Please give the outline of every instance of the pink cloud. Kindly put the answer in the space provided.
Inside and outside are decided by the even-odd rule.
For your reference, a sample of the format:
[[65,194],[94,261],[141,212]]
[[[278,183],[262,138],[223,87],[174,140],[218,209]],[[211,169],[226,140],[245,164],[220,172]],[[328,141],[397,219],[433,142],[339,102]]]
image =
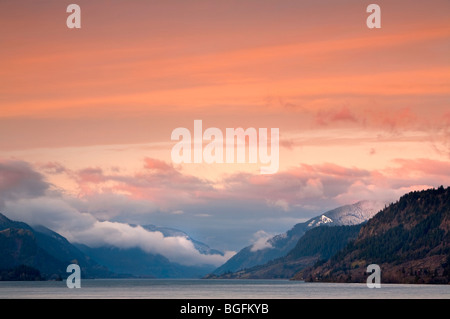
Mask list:
[[[330,207],[364,199],[393,199],[407,191],[444,185],[450,185],[450,162],[427,159],[395,159],[390,166],[383,169],[369,170],[326,163],[313,165],[301,163],[297,166],[272,175],[265,175],[246,173],[238,173],[225,176],[220,180],[214,182],[186,174],[170,164],[158,159],[144,158],[142,170],[132,174],[121,170],[115,170],[108,174],[100,168],[87,168],[67,174],[79,185],[79,195],[91,197],[102,194],[121,194],[131,199],[151,201],[160,209],[167,211],[181,209],[190,204],[213,206],[215,201],[245,202],[252,203],[282,203],[292,211],[297,207],[313,206],[318,207]],[[33,170],[31,166],[17,164],[4,169],[3,177],[0,181],[0,189],[4,193],[26,180],[22,187],[16,188],[24,190],[30,185],[30,193],[34,190],[31,181],[45,187],[41,187],[34,194],[43,195],[47,186],[43,176]],[[52,162],[38,168],[49,174],[62,167]]]
[[413,176],[429,176],[436,176],[440,177],[439,179],[443,182],[445,181],[450,182],[450,162],[447,162],[422,158],[417,159],[396,159],[392,161],[400,166],[392,169],[391,168],[391,172],[398,176],[408,177]]
[[49,174],[59,174],[68,172],[66,168],[61,164],[57,162],[49,162],[42,164],[36,165],[46,173]]
[[290,207],[300,207],[311,205],[319,207],[328,204],[330,207],[366,199],[389,201],[394,200],[408,191],[436,187],[440,185],[450,185],[450,163],[426,159],[408,160],[400,159],[393,162],[393,166],[377,170],[366,170],[353,167],[345,167],[330,163],[315,165],[302,164],[298,166],[271,176],[258,177],[245,173],[237,174],[230,176],[224,181],[226,186],[220,194],[222,198],[239,199],[244,199],[252,201],[259,201],[264,200],[270,204],[281,200]]
[[342,108],[331,116],[331,121],[342,121],[357,122],[357,120],[356,118],[347,107],[342,107]]
[[105,177],[103,174],[103,170],[99,168],[87,168],[80,171],[79,171],[77,175],[80,183],[94,183],[94,184],[103,182],[105,181]]
[[390,131],[395,131],[404,128],[411,128],[416,124],[422,122],[417,116],[409,107],[400,107],[402,108],[387,109],[383,109],[379,108],[366,110],[364,122],[370,126],[379,127],[387,129]]
[[155,170],[163,172],[167,172],[174,171],[174,167],[171,165],[170,165],[163,161],[157,159],[149,158],[145,158],[144,163],[145,161],[144,166],[145,168],[151,170]]
[[333,123],[344,122],[350,122],[357,123],[358,121],[357,117],[352,113],[348,107],[344,106],[337,110],[321,110],[316,113],[315,119],[315,123],[321,126],[325,126]]
[[291,139],[280,139],[279,144],[280,142],[280,146],[285,148],[289,150],[292,150],[295,144],[293,140]]
[[95,196],[95,194],[114,193],[126,194],[131,198],[143,200],[149,200],[157,204],[162,208],[167,208],[173,206],[200,201],[200,198],[204,198],[211,197],[214,191],[213,187],[209,183],[194,176],[184,174],[171,165],[161,160],[150,158],[145,158],[144,161],[143,169],[135,173],[131,174],[115,169],[108,174],[100,168],[86,168],[73,173],[69,175],[78,184],[80,196]]

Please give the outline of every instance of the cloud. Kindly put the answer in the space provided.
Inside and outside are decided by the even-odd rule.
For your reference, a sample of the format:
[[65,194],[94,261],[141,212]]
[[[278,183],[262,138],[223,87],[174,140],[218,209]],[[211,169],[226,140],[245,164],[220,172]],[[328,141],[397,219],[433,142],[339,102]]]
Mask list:
[[429,134],[429,139],[430,137],[431,144],[435,151],[439,154],[444,155],[448,158],[450,158],[450,111],[446,111],[441,114],[439,114],[439,118],[433,121],[431,126],[431,130]]
[[145,158],[144,162],[144,168],[151,170],[154,170],[162,172],[175,172],[175,170],[173,166],[168,164],[165,162],[157,159],[149,158]]
[[50,183],[46,182],[44,176],[33,169],[29,163],[22,161],[17,161],[8,160],[4,161],[0,161],[0,209],[6,200],[14,200],[24,198],[30,198],[44,195],[50,187]]
[[224,186],[222,196],[231,199],[243,199],[255,203],[262,200],[270,207],[289,208],[290,213],[295,212],[304,207],[317,207],[318,210],[332,208],[365,199],[384,201],[391,201],[412,190],[424,189],[444,185],[450,185],[450,163],[431,159],[395,159],[386,168],[369,170],[352,167],[347,167],[330,163],[312,165],[308,164],[301,164],[297,166],[270,176],[257,176],[246,173],[240,173],[229,176],[224,180]]
[[315,120],[317,125],[323,126],[328,125],[332,123],[343,122],[351,122],[356,123],[359,121],[357,118],[348,107],[344,106],[337,110],[322,110],[316,113],[316,117]]
[[58,197],[41,196],[36,198],[21,199],[14,201],[8,201],[5,210],[7,213],[8,217],[33,225],[43,225],[59,233],[67,235],[73,233],[75,233],[88,227],[90,227],[97,219],[88,213],[82,213],[62,198]]
[[201,254],[187,238],[179,236],[175,237],[164,237],[161,232],[147,230],[139,226],[134,226],[124,223],[99,220],[89,213],[82,213],[61,198],[38,197],[30,199],[24,199],[8,202],[6,209],[9,218],[26,222],[32,225],[43,225],[61,234],[71,242],[81,243],[93,247],[111,245],[121,248],[129,248],[138,247],[149,253],[163,255],[171,261],[186,265],[201,265],[205,264],[218,266],[224,263],[235,252],[227,251],[224,256],[218,254],[208,255]]
[[167,211],[174,210],[178,210],[181,204],[200,202],[201,195],[205,195],[214,191],[214,187],[209,182],[190,175],[184,174],[171,165],[163,161],[151,158],[145,158],[142,169],[132,174],[116,170],[108,174],[100,168],[88,168],[80,170],[70,176],[77,182],[82,196],[90,196],[104,192],[125,194],[135,200],[146,200],[157,204],[159,208]]
[[211,214],[203,213],[196,213],[198,214],[194,214],[194,216],[199,217],[209,217],[213,216]]
[[286,212],[290,210],[289,204],[286,200],[282,199],[279,199],[274,201],[268,200],[266,200],[267,204],[270,206],[274,207],[279,208]]
[[398,165],[398,166],[390,170],[392,173],[398,176],[411,176],[419,174],[426,176],[440,176],[450,178],[450,162],[448,162],[423,158],[416,159],[394,159],[393,162]]
[[418,124],[422,122],[417,116],[417,115],[411,108],[407,107],[396,107],[398,108],[384,109],[377,108],[375,109],[366,109],[365,119],[366,123],[371,125],[387,129],[387,130],[392,132],[396,132],[402,129],[411,128]]
[[149,231],[139,226],[132,226],[122,223],[106,221],[96,221],[87,228],[75,233],[71,233],[68,237],[75,237],[72,239],[94,247],[107,244],[122,248],[127,248],[138,247],[149,253],[162,255],[166,257],[171,261],[186,265],[198,265],[205,264],[217,266],[221,265],[232,256],[235,252],[226,252],[224,256],[218,254],[208,255],[202,254],[196,249],[191,241],[184,237],[179,236],[173,237],[165,237],[161,232],[155,231]]
[[194,205],[205,209],[201,212],[192,212],[187,215],[218,217],[213,207],[215,202],[223,201],[241,203],[241,205],[250,205],[263,202],[269,207],[274,207],[283,212],[295,212],[304,207],[331,208],[361,199],[388,200],[394,199],[391,194],[399,194],[420,185],[428,187],[450,184],[448,163],[429,159],[418,159],[414,160],[400,159],[393,160],[390,165],[382,169],[369,170],[329,163],[315,164],[301,164],[275,174],[267,176],[242,172],[224,176],[221,180],[213,182],[184,174],[180,170],[161,160],[146,158],[142,170],[132,174],[121,173],[105,174],[101,169],[91,168],[78,171],[82,177],[77,179],[83,183],[88,182],[89,191],[85,197],[91,205],[88,211],[98,218],[109,219],[114,216],[121,216],[129,206],[136,215],[161,210],[171,213],[180,210],[186,213],[186,207]]
[[80,170],[78,173],[78,178],[80,183],[100,183],[105,181],[105,177],[103,174],[103,170],[100,168],[87,168]]
[[81,199],[67,198],[66,200],[72,202],[70,203],[80,211],[87,212],[98,219],[105,220],[109,220],[126,216],[129,218],[150,214],[157,211],[158,209],[157,205],[151,201],[142,199],[133,199],[123,194],[119,194],[107,192],[103,193],[95,193],[85,196]]
[[258,230],[253,236],[253,244],[250,250],[253,252],[269,248],[273,248],[270,242],[268,241],[274,236],[262,230]]
[[[385,201],[394,201],[407,192],[450,184],[450,162],[420,158],[412,159],[394,159],[386,168],[369,170],[326,163],[313,165],[309,164],[300,164],[272,175],[241,173],[224,176],[222,180],[212,182],[183,174],[179,169],[161,161],[146,159],[140,171],[129,173],[125,170],[105,173],[101,168],[88,168],[74,171],[71,177],[89,190],[75,197],[51,191],[51,185],[28,163],[17,161],[1,162],[0,196],[6,215],[33,224],[42,224],[60,233],[71,240],[91,245],[116,245],[120,247],[139,247],[148,252],[160,253],[171,260],[186,264],[203,263],[217,264],[225,260],[223,256],[202,256],[184,238],[166,239],[129,224],[144,224],[136,221],[177,227],[187,224],[197,228],[185,230],[194,231],[214,240],[226,250],[229,244],[238,245],[236,237],[240,239],[240,243],[248,241],[252,233],[259,229],[275,231],[293,226],[281,220],[288,216],[295,219],[311,217],[326,210],[365,199]],[[252,239],[253,250],[271,246],[263,232],[258,232]],[[214,183],[219,183],[220,188],[216,188]]]
[[293,139],[280,139],[279,143],[281,147],[283,147],[289,150],[293,150],[295,143]]
[[38,164],[37,166],[43,171],[47,174],[58,174],[67,173],[68,171],[63,165],[57,162],[49,162],[42,164]]
[[[65,236],[69,241],[81,243],[92,246],[111,245],[121,248],[138,247],[149,253],[160,254],[172,261],[187,265],[195,265],[206,264],[218,266],[224,263],[234,252],[227,251],[224,256],[217,254],[205,255],[196,250],[192,242],[184,237],[164,237],[162,233],[149,231],[139,226],[134,227],[126,223],[115,222],[100,219],[108,219],[125,213],[146,214],[156,209],[156,205],[144,200],[134,200],[125,195],[110,193],[104,193],[92,194],[83,198],[73,198],[54,192],[49,192],[50,184],[46,182],[43,175],[35,171],[30,164],[20,161],[1,161],[0,166],[0,190],[2,205],[9,218],[26,222],[32,225],[43,225]],[[100,183],[108,179],[100,168],[87,168],[78,172],[78,182],[83,183]],[[43,167],[44,170],[50,168],[53,173],[53,165]]]
[[305,198],[318,197],[323,196],[323,186],[322,181],[318,178],[309,178],[301,188],[298,193],[299,198]]
[[266,203],[280,207],[291,207],[307,205],[311,206],[324,207],[324,204],[329,205],[336,205],[336,198],[339,194],[346,193],[349,187],[356,181],[360,180],[366,183],[371,177],[371,171],[355,168],[350,168],[328,163],[317,165],[302,164],[284,171],[268,176],[257,176],[246,173],[240,173],[229,176],[224,181],[224,188],[221,195],[230,198],[234,198],[245,199],[249,201],[261,201],[262,198]]

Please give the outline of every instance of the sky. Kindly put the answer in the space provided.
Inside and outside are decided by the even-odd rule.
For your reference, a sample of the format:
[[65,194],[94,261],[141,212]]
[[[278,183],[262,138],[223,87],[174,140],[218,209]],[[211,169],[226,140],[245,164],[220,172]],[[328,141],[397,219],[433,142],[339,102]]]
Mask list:
[[[1,0],[0,6],[0,211],[9,217],[35,224],[39,223],[59,232],[70,240],[93,245],[111,244],[124,247],[138,246],[150,252],[161,253],[178,262],[220,264],[234,252],[249,244],[264,243],[261,238],[286,231],[294,225],[336,207],[365,199],[392,202],[409,191],[450,185],[450,4],[447,0],[417,1],[376,1],[381,9],[381,29],[369,29],[366,24],[368,2],[352,0],[344,1],[255,0],[73,1],[81,7],[81,29],[69,29],[66,25],[68,1],[23,1]],[[203,128],[279,128],[279,170],[273,174],[260,175],[260,164],[176,163],[171,159],[172,130],[181,127],[194,131],[194,120],[202,120]],[[152,224],[182,229],[196,239],[227,252],[226,257],[199,255],[188,241],[178,238],[171,241],[128,224]]]

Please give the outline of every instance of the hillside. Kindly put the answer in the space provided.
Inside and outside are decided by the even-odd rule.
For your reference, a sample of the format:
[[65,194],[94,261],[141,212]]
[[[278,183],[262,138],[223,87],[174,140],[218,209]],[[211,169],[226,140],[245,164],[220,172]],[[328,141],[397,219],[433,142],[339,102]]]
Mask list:
[[137,247],[123,249],[111,246],[91,247],[80,244],[75,244],[79,249],[112,271],[125,277],[169,278],[200,278],[215,268],[212,266],[187,266],[172,262],[162,255],[148,253]]
[[44,276],[58,278],[62,276],[68,264],[66,264],[47,253],[46,251],[37,245],[36,239],[34,234],[31,230],[22,228],[18,229],[14,228],[9,228],[0,231],[0,270],[7,270],[21,265],[25,265],[39,270]]
[[230,272],[219,275],[212,275],[207,278],[220,278],[225,279],[229,278],[238,279],[269,279],[290,278],[296,273],[302,269],[312,265],[318,261],[324,262],[343,248],[344,248],[349,241],[355,239],[360,231],[361,225],[328,227],[323,225],[308,230],[298,241],[295,247],[285,256],[268,262],[268,263],[241,270],[236,272]]
[[[83,278],[128,277],[184,278],[200,278],[215,268],[211,265],[187,266],[172,262],[162,255],[148,253],[137,247],[124,249],[111,246],[90,247],[77,243],[71,243],[61,235],[43,226],[37,225],[31,226],[25,223],[11,220],[0,213],[0,280],[8,280],[8,278],[32,278],[55,279],[67,276],[66,267],[73,262],[80,265]],[[149,231],[159,231],[166,237],[183,237],[191,241],[196,249],[203,254],[224,254],[220,251],[216,250],[201,242],[195,240],[181,230],[153,225],[144,225],[143,228]],[[34,273],[39,272],[39,276]]]
[[66,267],[72,263],[79,263],[83,277],[111,276],[112,274],[104,267],[98,264],[71,244],[62,236],[42,226],[32,227],[25,223],[10,220],[5,216],[0,213],[0,271],[10,270],[22,265],[34,268],[39,271],[43,278],[47,279],[51,278],[55,279],[67,276]]
[[354,204],[342,206],[324,213],[303,223],[299,223],[285,233],[273,237],[268,241],[270,247],[263,249],[255,250],[252,245],[246,247],[241,250],[224,264],[215,270],[212,274],[219,275],[226,273],[233,273],[240,270],[250,268],[258,265],[262,265],[270,261],[287,255],[296,245],[299,239],[309,230],[322,225],[331,226],[356,225],[368,220],[384,207],[385,203],[374,201],[360,201]]
[[295,275],[293,279],[312,281],[350,282],[365,282],[367,277],[365,272],[367,265],[374,263],[381,267],[381,276],[382,282],[389,283],[450,283],[450,188],[439,188],[406,194],[376,215],[363,226],[356,240],[350,243],[340,252],[325,263],[304,269]]

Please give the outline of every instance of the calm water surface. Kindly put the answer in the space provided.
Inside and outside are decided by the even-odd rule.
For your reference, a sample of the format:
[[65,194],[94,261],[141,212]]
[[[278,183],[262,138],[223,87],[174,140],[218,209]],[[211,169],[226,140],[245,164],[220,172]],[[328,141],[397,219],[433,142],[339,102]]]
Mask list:
[[252,298],[256,299],[327,298],[339,299],[400,298],[415,298],[450,299],[450,285],[404,285],[382,284],[381,289],[370,289],[364,284],[307,283],[303,282],[283,280],[215,280],[181,279],[82,279],[80,289],[71,289],[67,288],[65,281],[59,282],[50,281],[38,282],[0,282],[0,298],[123,298],[178,299],[183,298],[198,299],[241,299]]

